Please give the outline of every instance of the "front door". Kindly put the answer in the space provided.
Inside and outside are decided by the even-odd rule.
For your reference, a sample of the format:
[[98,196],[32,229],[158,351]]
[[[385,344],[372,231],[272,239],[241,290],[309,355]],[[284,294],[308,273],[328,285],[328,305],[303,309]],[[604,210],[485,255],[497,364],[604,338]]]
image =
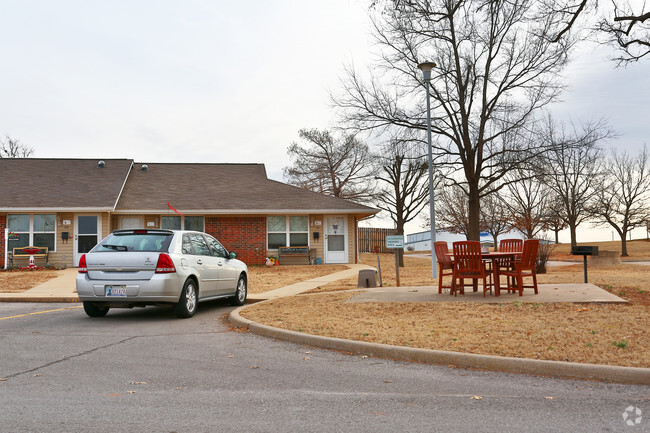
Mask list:
[[101,239],[101,217],[98,215],[77,215],[76,217],[74,241],[74,263],[77,267],[81,256],[81,255],[90,251]]
[[325,243],[325,259],[326,263],[348,263],[347,238],[347,229],[345,217],[327,217],[326,220]]

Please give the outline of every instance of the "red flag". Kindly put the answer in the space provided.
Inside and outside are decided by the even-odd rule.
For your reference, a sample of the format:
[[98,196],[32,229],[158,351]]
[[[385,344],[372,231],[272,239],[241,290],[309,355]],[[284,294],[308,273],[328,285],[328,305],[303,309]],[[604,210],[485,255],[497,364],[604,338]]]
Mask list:
[[184,215],[184,214],[180,212],[173,207],[171,205],[169,201],[168,204],[167,202],[169,208],[176,213],[178,213],[180,215]]

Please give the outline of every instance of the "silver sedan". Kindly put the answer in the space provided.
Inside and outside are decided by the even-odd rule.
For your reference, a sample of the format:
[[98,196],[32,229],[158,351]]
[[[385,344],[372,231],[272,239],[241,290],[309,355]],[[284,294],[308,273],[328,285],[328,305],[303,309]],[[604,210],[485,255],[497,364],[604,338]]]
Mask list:
[[184,318],[193,316],[199,302],[223,298],[227,298],[232,305],[243,305],[247,295],[248,272],[246,264],[236,258],[236,253],[228,252],[215,237],[200,232],[153,229],[116,230],[80,258],[76,287],[79,298],[83,301],[84,310],[90,317],[104,317],[111,308],[129,308],[150,305],[172,305],[177,316]]

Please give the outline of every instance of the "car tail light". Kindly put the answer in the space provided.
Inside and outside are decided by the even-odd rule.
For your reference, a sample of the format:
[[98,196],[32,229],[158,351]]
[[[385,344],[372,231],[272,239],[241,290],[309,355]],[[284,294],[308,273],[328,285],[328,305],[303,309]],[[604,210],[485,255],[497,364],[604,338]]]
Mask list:
[[80,257],[78,268],[78,273],[83,274],[87,273],[86,255],[84,254]]
[[172,273],[176,272],[176,270],[172,260],[169,255],[162,253],[159,256],[157,264],[155,273]]

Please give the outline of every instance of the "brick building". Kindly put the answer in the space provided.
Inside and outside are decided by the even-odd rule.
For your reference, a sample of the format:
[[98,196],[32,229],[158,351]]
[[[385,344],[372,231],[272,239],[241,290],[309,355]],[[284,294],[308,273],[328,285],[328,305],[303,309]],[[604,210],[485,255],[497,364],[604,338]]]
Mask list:
[[357,259],[357,227],[360,220],[374,215],[378,210],[352,202],[323,195],[268,179],[264,164],[137,163],[129,159],[53,159],[20,158],[0,160],[0,266],[7,267],[6,254],[11,248],[30,245],[50,248],[50,264],[76,266],[80,256],[113,230],[124,228],[158,228],[200,230],[217,237],[226,247],[249,265],[264,264],[266,257],[276,256],[280,246],[309,246],[324,263],[354,263]]

